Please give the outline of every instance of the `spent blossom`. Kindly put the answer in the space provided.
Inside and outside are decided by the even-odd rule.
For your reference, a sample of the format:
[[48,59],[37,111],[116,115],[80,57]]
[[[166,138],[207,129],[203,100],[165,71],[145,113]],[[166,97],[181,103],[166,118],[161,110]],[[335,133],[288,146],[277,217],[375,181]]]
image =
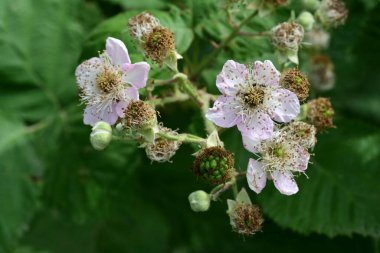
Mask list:
[[252,68],[229,59],[224,65],[222,72],[217,76],[216,85],[222,94],[215,102],[213,107],[209,109],[206,117],[220,127],[228,128],[236,125],[241,132],[253,138],[264,139],[270,138],[273,134],[274,120],[278,122],[288,122],[294,119],[300,113],[300,104],[296,94],[279,86],[280,74],[270,60],[262,62],[256,61]]
[[146,62],[140,62],[132,64],[126,47],[123,42],[117,39],[109,37],[106,41],[106,50],[98,57],[94,57],[81,63],[77,68],[75,72],[77,83],[81,92],[81,100],[86,106],[84,113],[84,124],[90,125],[94,126],[98,121],[105,121],[111,125],[115,124],[120,117],[124,117],[124,110],[128,105],[130,101],[139,99],[138,89],[145,86],[148,78],[148,74],[150,67]]

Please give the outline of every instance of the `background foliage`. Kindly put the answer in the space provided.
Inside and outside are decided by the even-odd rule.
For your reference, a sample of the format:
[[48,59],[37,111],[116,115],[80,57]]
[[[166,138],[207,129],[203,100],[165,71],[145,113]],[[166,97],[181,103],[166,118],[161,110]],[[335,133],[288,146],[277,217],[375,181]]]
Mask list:
[[[103,48],[106,36],[114,36],[125,40],[134,60],[141,60],[132,44],[126,31],[127,19],[142,10],[149,10],[175,32],[178,51],[185,56],[182,65],[187,73],[193,73],[199,63],[212,49],[211,41],[218,43],[231,32],[219,0],[164,1],[160,0],[132,1],[128,0],[1,0],[0,5],[0,228],[0,253],[19,253],[172,252],[180,253],[193,252],[278,252],[380,252],[380,222],[380,69],[378,65],[380,36],[380,5],[377,0],[346,1],[351,12],[347,24],[333,31],[331,47],[328,51],[336,65],[337,81],[335,90],[323,95],[330,97],[337,110],[336,124],[338,128],[330,131],[319,138],[313,162],[308,171],[309,179],[300,176],[300,193],[291,197],[284,197],[269,186],[261,195],[250,194],[253,200],[262,206],[266,219],[263,232],[251,238],[243,238],[231,232],[224,202],[214,204],[209,212],[200,214],[191,212],[187,202],[188,193],[198,189],[210,189],[194,178],[190,171],[193,150],[188,146],[183,147],[173,159],[173,163],[152,165],[133,144],[114,143],[104,152],[94,152],[88,141],[90,128],[82,124],[82,106],[79,105],[74,75],[75,68],[80,61],[94,55]],[[251,62],[257,59],[275,59],[271,45],[266,38],[256,40],[240,37],[232,41],[211,66],[204,69],[193,79],[214,93],[215,77],[226,59],[233,58],[240,62]],[[168,126],[204,135],[197,111],[187,103],[160,108],[162,119]],[[249,154],[243,150],[237,131],[229,130],[222,134],[228,148],[236,152],[237,168],[245,169]],[[273,18],[265,19],[255,18],[244,31],[263,31],[289,18],[289,10],[282,9]],[[162,77],[168,73],[151,70],[151,77]],[[239,10],[237,17],[245,15],[245,10]]]

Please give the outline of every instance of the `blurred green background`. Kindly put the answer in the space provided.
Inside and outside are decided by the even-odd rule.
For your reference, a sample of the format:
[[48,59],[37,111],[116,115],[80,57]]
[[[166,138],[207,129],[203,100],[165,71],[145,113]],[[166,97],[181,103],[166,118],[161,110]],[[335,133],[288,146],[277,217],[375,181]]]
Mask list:
[[[346,24],[332,31],[331,45],[327,52],[335,64],[337,81],[335,90],[320,95],[330,97],[337,112],[336,121],[337,129],[330,130],[319,137],[313,160],[308,170],[308,177],[299,177],[300,193],[290,197],[280,195],[271,184],[259,195],[251,193],[251,198],[263,208],[265,220],[263,231],[250,238],[244,238],[231,231],[224,201],[215,202],[208,213],[195,213],[190,210],[187,199],[189,193],[197,189],[211,190],[209,186],[197,180],[190,170],[193,148],[184,144],[171,163],[152,165],[143,152],[132,143],[114,143],[103,152],[94,151],[89,142],[90,127],[82,124],[82,107],[78,100],[74,70],[82,60],[96,55],[103,48],[106,36],[114,36],[125,40],[133,60],[142,60],[130,41],[126,29],[128,18],[143,10],[150,10],[175,32],[178,51],[185,56],[181,67],[190,72],[212,48],[210,41],[218,42],[230,32],[220,1],[214,0],[142,0],[0,0],[0,253],[78,253],[171,252],[175,253],[212,252],[380,252],[380,63],[380,3],[376,0],[354,0],[346,1],[350,14]],[[214,78],[228,58],[247,63],[257,59],[274,59],[272,46],[266,38],[254,40],[238,37],[194,81],[216,93]],[[204,136],[198,110],[188,103],[160,108],[161,120],[168,126]],[[238,169],[245,169],[249,155],[242,147],[239,135],[234,129],[221,134],[227,148],[235,152]],[[273,18],[253,20],[244,30],[250,31],[265,30],[289,18],[289,9],[281,9]],[[156,68],[149,73],[152,78],[166,76]],[[307,59],[308,53],[304,51],[300,61]],[[245,179],[238,186],[246,186]],[[245,15],[243,10],[236,15]]]

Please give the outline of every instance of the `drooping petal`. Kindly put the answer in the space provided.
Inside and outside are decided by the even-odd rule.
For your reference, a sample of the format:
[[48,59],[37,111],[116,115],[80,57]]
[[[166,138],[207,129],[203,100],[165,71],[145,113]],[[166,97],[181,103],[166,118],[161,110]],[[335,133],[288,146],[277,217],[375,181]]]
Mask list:
[[229,95],[231,96],[235,95],[238,91],[238,89],[237,89],[239,85],[243,85],[246,83],[246,79],[248,72],[248,71],[245,65],[236,62],[232,60],[228,60],[224,65],[222,70],[220,74],[217,76],[216,85],[220,92],[225,95]]
[[249,159],[249,161],[246,175],[249,187],[254,191],[257,193],[260,193],[264,187],[265,187],[267,178],[266,173],[262,164],[262,163],[259,162],[253,159]]
[[262,140],[270,138],[273,134],[274,123],[268,114],[259,111],[255,111],[257,112],[255,113],[250,116],[243,119],[239,122],[237,124],[238,128],[242,133],[242,134],[247,136],[252,139],[255,139]]
[[264,103],[267,108],[269,113],[273,119],[279,122],[288,122],[296,118],[300,112],[300,104],[298,99],[296,95],[292,92],[286,89],[277,89],[272,91],[270,95],[265,99]]
[[87,106],[84,112],[84,121],[83,119],[84,124],[93,126],[99,121],[103,121],[107,122],[111,125],[115,124],[117,120],[119,117],[117,113],[115,108],[116,104],[115,103],[112,107],[108,107],[102,110],[99,110],[99,107],[95,105],[90,106],[90,105]]
[[219,96],[217,100],[215,102],[213,107],[209,109],[206,115],[207,119],[208,119],[217,125],[221,127],[228,128],[233,126],[240,122],[240,117],[237,113],[235,109],[235,102],[234,97],[223,96]]
[[254,64],[253,73],[253,79],[254,83],[261,85],[268,86],[279,86],[280,74],[280,73],[275,67],[271,61],[267,60],[263,62],[257,60]]
[[123,81],[132,85],[136,87],[137,88],[141,88],[145,87],[148,79],[148,74],[150,69],[150,65],[148,63],[144,62],[141,62],[133,64],[127,63],[123,65],[123,70],[127,73],[123,74]]
[[261,140],[256,138],[253,138],[252,135],[250,135],[242,134],[242,136],[243,144],[244,148],[253,153],[257,153],[259,152],[259,148],[261,143]]
[[113,65],[121,67],[124,63],[131,63],[129,56],[128,51],[124,43],[120,40],[115,38],[109,37],[108,37],[106,41],[106,51],[111,60]]
[[292,195],[298,192],[298,187],[295,181],[291,172],[289,171],[276,171],[278,170],[271,172],[271,176],[274,182],[275,187],[283,194],[286,195]]
[[88,89],[95,88],[97,75],[102,71],[103,67],[102,62],[100,58],[94,57],[88,60],[87,60],[82,63],[76,68],[75,73],[77,83],[81,89]]

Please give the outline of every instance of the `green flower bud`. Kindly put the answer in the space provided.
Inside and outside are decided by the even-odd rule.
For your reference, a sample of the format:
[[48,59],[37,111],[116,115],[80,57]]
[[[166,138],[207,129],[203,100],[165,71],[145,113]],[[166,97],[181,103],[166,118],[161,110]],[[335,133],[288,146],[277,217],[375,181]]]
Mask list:
[[318,0],[302,0],[302,5],[303,5],[305,9],[312,11],[313,11],[317,10],[320,4],[320,1]]
[[312,29],[315,22],[314,16],[309,12],[305,11],[298,16],[297,21],[303,26],[306,31],[310,31]]
[[218,184],[227,182],[233,178],[234,174],[234,161],[233,154],[227,151],[221,147],[210,147],[204,149],[198,153],[193,165],[192,169],[195,174],[205,180],[212,184]]
[[204,212],[208,210],[210,206],[210,195],[204,191],[200,190],[193,192],[188,197],[191,209],[195,212]]
[[95,124],[96,125],[92,128],[92,132],[90,135],[90,141],[94,149],[98,150],[102,150],[106,148],[108,146],[112,139],[112,130],[111,125],[106,122],[100,121]]

